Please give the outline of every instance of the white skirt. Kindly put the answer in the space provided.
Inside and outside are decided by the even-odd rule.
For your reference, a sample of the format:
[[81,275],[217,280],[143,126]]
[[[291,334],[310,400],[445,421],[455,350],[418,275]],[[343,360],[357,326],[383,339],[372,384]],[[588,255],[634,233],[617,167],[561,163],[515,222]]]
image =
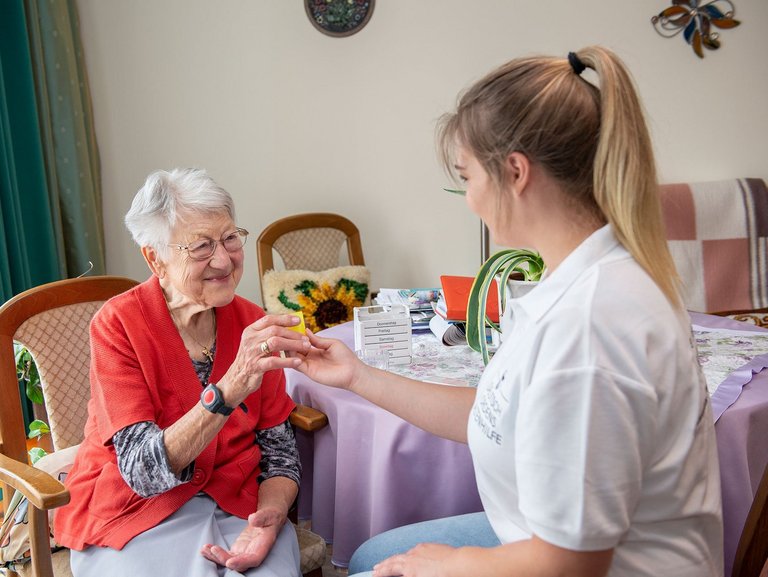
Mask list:
[[82,551],[71,550],[70,554],[73,577],[137,577],[141,575],[171,577],[219,577],[241,575],[252,577],[301,577],[300,566],[300,556],[295,531],[291,523],[286,523],[273,547],[261,566],[249,570],[242,574],[218,565],[206,559],[200,552],[203,546],[208,543],[218,545],[228,550],[245,527],[247,521],[228,514],[221,510],[211,498],[203,494],[198,494],[176,512],[158,525],[136,536],[121,551],[106,547],[91,546]]

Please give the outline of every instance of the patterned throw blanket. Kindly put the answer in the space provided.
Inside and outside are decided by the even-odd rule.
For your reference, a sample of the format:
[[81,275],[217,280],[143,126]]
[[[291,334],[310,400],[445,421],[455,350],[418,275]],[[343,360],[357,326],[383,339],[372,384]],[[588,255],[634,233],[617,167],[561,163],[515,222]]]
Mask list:
[[752,310],[768,307],[768,189],[764,180],[747,178],[703,183],[661,185],[661,196],[670,250],[683,282],[686,309],[702,312],[718,312]]

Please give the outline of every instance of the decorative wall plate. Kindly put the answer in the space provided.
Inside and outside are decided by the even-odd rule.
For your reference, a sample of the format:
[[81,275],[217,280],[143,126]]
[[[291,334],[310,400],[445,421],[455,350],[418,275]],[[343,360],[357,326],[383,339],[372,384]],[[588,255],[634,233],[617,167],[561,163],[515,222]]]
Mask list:
[[375,5],[375,0],[305,0],[305,9],[310,21],[321,32],[329,36],[342,37],[351,35],[362,29],[370,19]]

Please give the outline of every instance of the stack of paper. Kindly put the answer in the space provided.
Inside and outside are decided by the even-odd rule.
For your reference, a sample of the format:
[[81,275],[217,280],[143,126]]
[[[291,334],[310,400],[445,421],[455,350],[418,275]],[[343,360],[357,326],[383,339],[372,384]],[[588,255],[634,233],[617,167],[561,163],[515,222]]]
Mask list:
[[449,322],[436,313],[429,323],[430,331],[445,345],[450,346],[467,344],[466,338],[465,323],[457,322]]
[[410,315],[413,331],[424,330],[429,330],[429,324],[430,320],[434,315],[433,304],[437,302],[440,289],[436,288],[399,289],[381,288],[375,300],[378,305],[399,304],[408,308]]

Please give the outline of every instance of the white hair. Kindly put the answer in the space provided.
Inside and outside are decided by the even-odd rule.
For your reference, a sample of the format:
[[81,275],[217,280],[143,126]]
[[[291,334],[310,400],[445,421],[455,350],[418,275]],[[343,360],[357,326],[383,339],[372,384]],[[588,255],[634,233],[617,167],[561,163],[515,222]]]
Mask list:
[[214,181],[204,169],[186,168],[177,168],[169,171],[158,170],[148,176],[143,186],[137,193],[125,218],[125,224],[137,244],[142,247],[148,246],[156,250],[161,257],[167,257],[171,233],[182,213],[194,212],[206,215],[227,213],[234,222],[235,218],[234,204],[231,195]]

